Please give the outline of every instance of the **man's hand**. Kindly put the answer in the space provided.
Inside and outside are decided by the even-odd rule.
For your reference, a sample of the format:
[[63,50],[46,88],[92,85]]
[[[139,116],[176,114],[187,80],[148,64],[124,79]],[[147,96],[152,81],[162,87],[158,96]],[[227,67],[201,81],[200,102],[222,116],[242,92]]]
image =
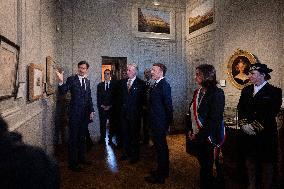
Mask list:
[[90,115],[90,120],[93,120],[94,118],[94,112],[91,112]]
[[188,133],[188,137],[190,140],[194,140],[196,138],[195,133],[194,135],[192,131],[189,131]]
[[253,126],[252,128],[251,124],[246,124],[241,127],[241,128],[244,132],[245,133],[249,135],[256,135],[256,131],[255,133]]
[[55,71],[58,81],[60,82],[58,83],[63,83],[64,79],[64,75],[63,77],[64,71],[61,72],[61,73],[57,70]]

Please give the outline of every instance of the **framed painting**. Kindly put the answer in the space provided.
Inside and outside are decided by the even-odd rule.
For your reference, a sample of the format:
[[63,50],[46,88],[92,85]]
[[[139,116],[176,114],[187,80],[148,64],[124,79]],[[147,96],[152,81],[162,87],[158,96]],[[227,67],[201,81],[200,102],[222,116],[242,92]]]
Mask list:
[[3,99],[12,97],[16,97],[17,91],[17,79],[18,73],[19,55],[20,47],[8,39],[1,35],[0,36],[0,68],[1,72],[0,77],[0,100]]
[[137,6],[133,6],[132,14],[133,18],[132,24],[133,30],[133,32],[136,37],[152,38],[165,39],[169,39],[174,40],[175,36],[175,19],[174,10],[169,8],[163,8],[139,6],[135,5]]
[[192,5],[190,10],[187,14],[187,33],[189,37],[189,38],[194,37],[203,33],[205,33],[215,28],[214,21],[214,0],[199,0],[194,4]]
[[55,71],[54,71],[56,68],[56,64],[54,60],[53,60],[51,56],[47,56],[46,59],[46,91],[47,95],[50,95],[54,93],[55,91],[55,86],[54,88],[55,80]]
[[229,58],[229,60],[227,64],[227,72],[229,79],[233,85],[234,86],[239,89],[241,89],[250,84],[248,74],[250,65],[255,63],[256,61],[256,59],[254,55],[246,51],[239,49],[237,49],[233,55]]
[[32,101],[37,100],[41,98],[42,98],[43,94],[43,75],[44,77],[43,68],[39,65],[31,63],[29,67],[29,100]]

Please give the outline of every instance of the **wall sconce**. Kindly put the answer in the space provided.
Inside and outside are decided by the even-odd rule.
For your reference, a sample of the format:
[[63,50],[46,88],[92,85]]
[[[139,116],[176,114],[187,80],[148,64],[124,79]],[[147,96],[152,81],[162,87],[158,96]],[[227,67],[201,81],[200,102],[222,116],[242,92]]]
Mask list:
[[152,3],[156,6],[159,6],[161,4],[157,1],[155,1]]

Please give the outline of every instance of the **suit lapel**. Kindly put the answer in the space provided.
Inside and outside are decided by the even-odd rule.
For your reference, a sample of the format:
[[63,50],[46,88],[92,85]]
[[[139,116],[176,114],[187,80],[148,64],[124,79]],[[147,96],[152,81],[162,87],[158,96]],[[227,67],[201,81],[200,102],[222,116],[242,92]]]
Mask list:
[[254,98],[257,98],[258,96],[262,96],[262,94],[266,91],[269,86],[269,83],[266,83],[254,96]]

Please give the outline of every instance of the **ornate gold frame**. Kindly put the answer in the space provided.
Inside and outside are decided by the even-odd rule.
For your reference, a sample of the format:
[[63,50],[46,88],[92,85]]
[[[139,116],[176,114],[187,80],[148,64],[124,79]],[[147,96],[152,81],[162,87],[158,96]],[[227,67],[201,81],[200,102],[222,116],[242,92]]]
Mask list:
[[228,78],[233,85],[235,87],[238,89],[242,89],[246,86],[250,84],[250,82],[248,81],[242,84],[235,79],[236,75],[237,75],[236,66],[238,64],[237,60],[238,62],[241,58],[243,60],[246,66],[247,72],[250,65],[255,63],[256,61],[256,60],[255,56],[251,53],[247,51],[239,49],[237,49],[234,53],[229,59],[228,63],[227,64],[227,70]]
[[54,71],[55,63],[51,56],[47,56],[46,59],[46,91],[47,95],[50,95],[54,93],[55,92],[54,83],[54,76],[55,72]]
[[37,64],[31,63],[29,67],[29,100],[32,101],[37,100],[41,98],[42,98],[43,94],[43,79],[44,75],[42,66]]

